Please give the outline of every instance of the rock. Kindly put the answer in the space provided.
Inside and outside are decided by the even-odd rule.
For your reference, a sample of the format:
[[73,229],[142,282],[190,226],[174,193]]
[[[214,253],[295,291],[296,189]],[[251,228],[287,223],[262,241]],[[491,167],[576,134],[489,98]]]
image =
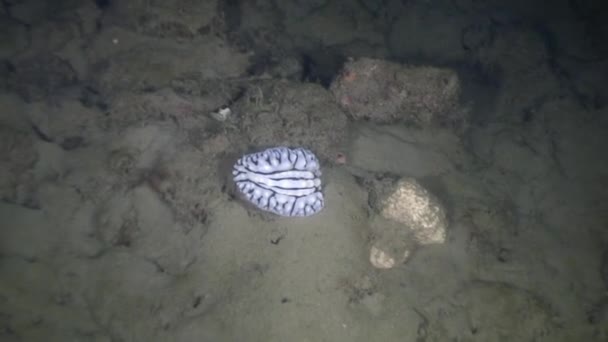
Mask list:
[[414,179],[410,178],[403,178],[396,183],[393,191],[388,197],[381,201],[381,206],[380,213],[382,217],[398,222],[409,228],[414,235],[418,243],[422,245],[444,243],[446,238],[447,218],[444,208],[434,196]]
[[29,44],[27,27],[11,19],[8,16],[0,15],[0,59],[9,58],[27,49]]
[[462,32],[472,19],[462,12],[455,11],[452,5],[447,5],[447,1],[406,1],[400,15],[396,16],[391,24],[390,30],[386,33],[386,43],[393,57],[404,59],[432,60],[444,65],[449,64],[460,63],[466,60],[466,52],[462,45]]
[[[307,11],[311,11],[309,15],[302,17],[297,20],[289,19],[290,25],[285,26],[284,30],[298,46],[308,46],[314,49],[318,43],[327,50],[337,47],[339,51],[349,51],[358,42],[367,43],[375,47],[374,50],[383,55],[387,55],[387,51],[382,47],[385,43],[385,37],[377,28],[372,14],[363,10],[357,2],[338,2],[322,0],[328,5],[316,9],[311,7],[311,1],[296,1],[305,5],[308,9],[301,10],[297,8],[283,12],[287,18],[294,18],[300,16]],[[293,4],[293,1],[284,1],[283,4]],[[296,10],[298,15],[292,14]],[[316,29],[311,30],[312,26]]]
[[235,115],[240,115],[241,130],[246,133],[249,144],[258,147],[289,146],[303,146],[309,148],[322,160],[333,160],[345,142],[348,122],[347,118],[336,104],[329,92],[319,85],[294,82],[272,80],[258,85],[250,86],[240,100],[234,106]]
[[151,2],[142,1],[124,2],[112,2],[107,11],[109,15],[105,15],[102,22],[104,26],[118,25],[147,36],[181,42],[190,41],[196,38],[200,29],[214,25],[214,20],[219,20],[217,10],[219,6],[216,0],[197,2],[195,6],[187,1],[173,1]]
[[86,141],[94,139],[100,135],[97,132],[98,112],[84,106],[81,102],[75,100],[67,99],[60,104],[55,104],[48,101],[41,101],[25,104],[22,110],[22,115],[52,142],[56,143],[66,150],[71,150],[83,146]]
[[494,71],[510,77],[523,75],[543,66],[551,57],[549,50],[543,36],[534,30],[514,28],[507,28],[496,32],[494,40],[489,44],[485,44],[476,51],[479,61],[484,68],[489,71]]
[[328,0],[314,0],[312,1],[282,1],[277,3],[276,5],[284,14],[287,17],[304,18],[311,15],[314,12],[327,5]]
[[342,108],[350,114],[354,120],[367,120],[378,123],[385,123],[404,122],[418,126],[445,125],[462,127],[468,120],[468,111],[458,107],[461,90],[459,77],[454,70],[431,67],[419,67],[407,66],[380,60],[364,58],[357,60],[352,60],[346,63],[341,73],[332,84],[330,88]]
[[44,54],[21,60],[15,65],[14,72],[9,73],[8,86],[14,90],[27,101],[31,101],[40,100],[56,94],[65,89],[78,83],[78,76],[70,63],[54,55]]
[[19,132],[12,127],[4,126],[0,126],[0,198],[4,201],[15,204],[20,204],[27,207],[33,207],[30,203],[34,176],[32,170],[38,159],[38,154],[35,147],[33,137],[25,132]]
[[367,181],[370,188],[369,202],[379,215],[373,217],[370,224],[371,235],[370,244],[370,261],[374,267],[381,269],[389,269],[408,261],[419,246],[444,243],[446,238],[447,220],[445,210],[436,197],[423,187],[414,178],[404,178],[398,179],[388,177],[378,180]]
[[604,288],[608,290],[608,250],[605,250],[603,254],[601,264],[600,274],[604,284]]
[[289,56],[277,58],[277,57],[265,55],[253,56],[251,65],[248,69],[248,73],[257,77],[264,77],[278,79],[286,79],[294,81],[298,81],[302,79],[303,73],[303,64],[300,58]]
[[52,11],[51,9],[52,5],[50,3],[41,1],[16,1],[10,5],[10,13],[11,17],[19,21],[19,22],[31,25],[37,24],[47,18]]
[[462,32],[462,44],[464,49],[468,51],[477,51],[482,48],[484,48],[492,44],[494,37],[493,26],[492,28],[491,22],[489,20],[473,23],[464,28]]
[[[92,72],[95,76],[93,82],[94,86],[103,94],[117,94],[127,91],[144,91],[148,92],[168,86],[175,80],[190,75],[195,75],[200,80],[213,80],[238,77],[246,72],[249,63],[247,55],[238,52],[227,46],[219,39],[211,38],[194,46],[185,46],[166,41],[143,43],[136,42],[134,47],[123,50],[117,50],[122,46],[122,39],[113,45],[114,34],[107,33],[103,35],[106,40],[97,39],[91,51],[100,51],[101,59],[97,55],[90,57],[96,60],[92,64]],[[110,54],[106,54],[109,49],[116,49]],[[129,36],[123,40],[137,38]],[[130,42],[124,42],[125,47]],[[177,58],[180,62],[174,63]]]
[[381,217],[375,217],[371,223],[372,238],[370,245],[370,262],[375,268],[384,269],[389,269],[401,264],[406,263],[411,257],[417,247],[416,240],[409,230],[404,228],[401,224],[387,220]]
[[385,252],[374,246],[372,246],[370,250],[370,263],[375,267],[381,269],[389,269],[395,267],[395,259],[389,255]]

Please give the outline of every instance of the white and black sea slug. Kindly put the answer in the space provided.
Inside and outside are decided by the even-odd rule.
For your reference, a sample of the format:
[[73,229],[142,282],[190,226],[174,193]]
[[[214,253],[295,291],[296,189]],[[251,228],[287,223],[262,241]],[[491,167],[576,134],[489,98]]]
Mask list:
[[318,158],[308,149],[300,148],[275,147],[259,152],[243,156],[233,166],[233,178],[239,191],[243,194],[245,198],[259,208],[283,216],[309,216],[318,213],[324,206],[324,198],[321,189],[321,172]]

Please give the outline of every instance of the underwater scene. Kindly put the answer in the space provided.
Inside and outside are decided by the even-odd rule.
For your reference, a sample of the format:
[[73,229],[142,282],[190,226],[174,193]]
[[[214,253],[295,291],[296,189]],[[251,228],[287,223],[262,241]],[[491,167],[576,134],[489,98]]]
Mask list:
[[608,3],[600,0],[487,0],[1,0],[0,9],[0,341],[38,341],[194,341],[329,342],[608,341]]

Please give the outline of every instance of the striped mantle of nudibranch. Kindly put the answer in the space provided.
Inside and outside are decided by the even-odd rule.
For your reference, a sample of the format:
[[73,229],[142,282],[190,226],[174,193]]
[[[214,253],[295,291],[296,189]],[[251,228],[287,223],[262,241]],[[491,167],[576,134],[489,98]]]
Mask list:
[[247,200],[263,210],[283,216],[309,216],[317,213],[324,207],[324,198],[321,189],[319,162],[317,158],[309,149],[301,148],[274,147],[257,153],[245,155],[236,162],[233,168],[234,180],[238,189]]

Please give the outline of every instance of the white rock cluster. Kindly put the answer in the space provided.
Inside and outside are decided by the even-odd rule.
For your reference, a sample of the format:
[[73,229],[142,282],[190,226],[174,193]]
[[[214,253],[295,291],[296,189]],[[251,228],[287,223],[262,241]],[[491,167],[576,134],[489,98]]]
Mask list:
[[373,240],[370,250],[370,261],[375,268],[388,269],[407,261],[417,247],[427,245],[444,243],[446,239],[446,232],[448,224],[445,210],[439,200],[413,178],[401,178],[387,191],[382,191],[376,204],[379,216],[373,220],[371,225]]

